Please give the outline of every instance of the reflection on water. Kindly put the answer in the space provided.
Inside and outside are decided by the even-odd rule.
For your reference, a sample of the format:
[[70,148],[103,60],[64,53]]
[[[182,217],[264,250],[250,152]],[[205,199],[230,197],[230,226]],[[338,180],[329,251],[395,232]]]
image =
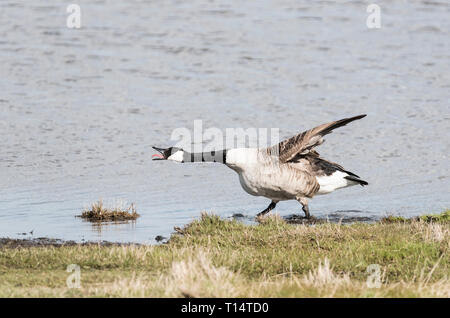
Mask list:
[[[177,164],[151,160],[152,145],[163,146],[170,144],[171,131],[181,127],[193,128],[194,119],[202,119],[204,128],[264,127],[280,129],[281,138],[325,122],[367,112],[368,118],[343,128],[328,136],[318,151],[326,158],[339,163],[369,182],[368,188],[354,187],[312,200],[310,207],[312,215],[323,218],[329,215],[352,217],[358,209],[357,217],[376,219],[388,213],[408,215],[439,211],[449,207],[449,174],[450,26],[448,1],[379,1],[382,17],[382,29],[368,30],[366,24],[368,1],[338,1],[312,2],[304,0],[218,1],[197,0],[184,3],[177,1],[79,1],[82,12],[82,29],[66,29],[66,3],[53,0],[44,2],[0,1],[0,236],[17,237],[34,229],[34,235],[73,240],[101,240],[154,243],[156,235],[169,236],[174,226],[181,226],[200,216],[200,211],[210,211],[227,218],[236,213],[252,217],[267,206],[269,200],[249,196],[241,189],[236,174],[223,166],[211,164]],[[134,223],[93,226],[73,216],[99,198],[135,202],[141,217]],[[281,202],[275,211],[285,216],[302,212],[298,202]]]
[[92,230],[96,232],[100,237],[102,233],[102,230],[104,230],[108,227],[108,231],[113,231],[119,229],[119,230],[125,228],[125,227],[129,230],[135,230],[136,220],[120,221],[96,222],[93,222],[84,220],[81,222],[88,222],[92,225]]

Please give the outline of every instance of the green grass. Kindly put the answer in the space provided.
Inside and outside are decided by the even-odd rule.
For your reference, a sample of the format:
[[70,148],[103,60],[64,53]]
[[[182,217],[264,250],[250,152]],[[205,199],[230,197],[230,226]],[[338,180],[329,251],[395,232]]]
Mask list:
[[430,214],[421,216],[418,218],[426,222],[439,222],[443,223],[450,222],[450,209],[445,211],[440,214]]
[[[247,226],[235,221],[223,220],[216,216],[203,214],[200,219],[191,223],[172,236],[167,244],[155,246],[70,246],[57,247],[0,248],[0,297],[22,296],[29,297],[99,297],[263,297],[450,297],[450,238],[450,222],[416,219],[405,222],[383,222],[372,224],[357,223],[348,225],[326,223],[311,226],[286,224],[278,215],[265,218],[259,225]],[[65,271],[69,264],[78,264],[81,269],[81,289],[66,288],[66,279],[71,274]],[[380,287],[376,288],[366,282],[375,276],[366,270],[370,264],[377,264],[380,271]]]
[[407,218],[400,216],[396,216],[390,215],[382,218],[381,221],[383,223],[406,223],[416,221],[422,221],[430,223],[430,222],[439,223],[446,223],[450,222],[450,209],[438,214],[427,214],[423,215],[413,218]]

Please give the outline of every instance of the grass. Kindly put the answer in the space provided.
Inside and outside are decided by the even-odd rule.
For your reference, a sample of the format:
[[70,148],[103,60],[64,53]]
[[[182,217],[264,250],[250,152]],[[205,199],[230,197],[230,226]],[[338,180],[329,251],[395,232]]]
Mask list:
[[[408,222],[382,222],[371,224],[358,223],[347,225],[327,223],[310,226],[286,224],[279,216],[274,215],[262,220],[259,225],[247,226],[235,221],[223,220],[216,216],[203,214],[201,218],[189,224],[172,236],[167,244],[152,246],[99,246],[95,245],[79,246],[10,248],[0,248],[0,297],[351,297],[450,297],[450,237],[450,222],[427,222],[421,219],[415,219]],[[67,288],[66,281],[71,274],[65,270],[70,263],[80,266],[81,288]]]
[[93,222],[114,221],[118,221],[133,220],[138,219],[139,215],[136,211],[134,204],[132,204],[126,208],[123,204],[119,204],[112,208],[105,207],[101,199],[100,201],[92,204],[90,208],[84,210],[79,217]]
[[427,214],[423,215],[413,218],[407,218],[400,216],[396,216],[390,215],[383,218],[381,220],[382,223],[409,223],[415,221],[422,221],[430,223],[430,222],[439,223],[446,223],[450,222],[450,209],[449,209],[439,214]]
[[429,214],[420,216],[419,219],[420,219],[427,222],[439,222],[443,223],[450,222],[450,209],[445,211],[440,214]]

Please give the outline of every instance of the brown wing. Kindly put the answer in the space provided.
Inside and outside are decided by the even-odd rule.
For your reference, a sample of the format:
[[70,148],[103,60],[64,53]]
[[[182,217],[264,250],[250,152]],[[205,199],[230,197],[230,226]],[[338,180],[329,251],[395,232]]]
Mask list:
[[318,146],[324,142],[323,136],[332,132],[336,128],[343,126],[350,122],[360,119],[366,116],[365,114],[361,115],[343,119],[329,123],[321,125],[309,130],[303,132],[299,134],[281,142],[278,145],[279,160],[282,162],[287,162],[293,159],[298,155],[304,155],[312,152],[314,147]]

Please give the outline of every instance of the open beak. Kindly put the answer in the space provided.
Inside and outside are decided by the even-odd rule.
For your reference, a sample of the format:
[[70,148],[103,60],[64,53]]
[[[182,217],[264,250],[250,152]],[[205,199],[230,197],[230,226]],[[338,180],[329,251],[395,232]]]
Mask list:
[[152,148],[158,151],[159,153],[160,151],[160,154],[156,154],[152,155],[152,160],[166,160],[165,156],[164,158],[164,153],[167,149],[155,147],[153,146]]

